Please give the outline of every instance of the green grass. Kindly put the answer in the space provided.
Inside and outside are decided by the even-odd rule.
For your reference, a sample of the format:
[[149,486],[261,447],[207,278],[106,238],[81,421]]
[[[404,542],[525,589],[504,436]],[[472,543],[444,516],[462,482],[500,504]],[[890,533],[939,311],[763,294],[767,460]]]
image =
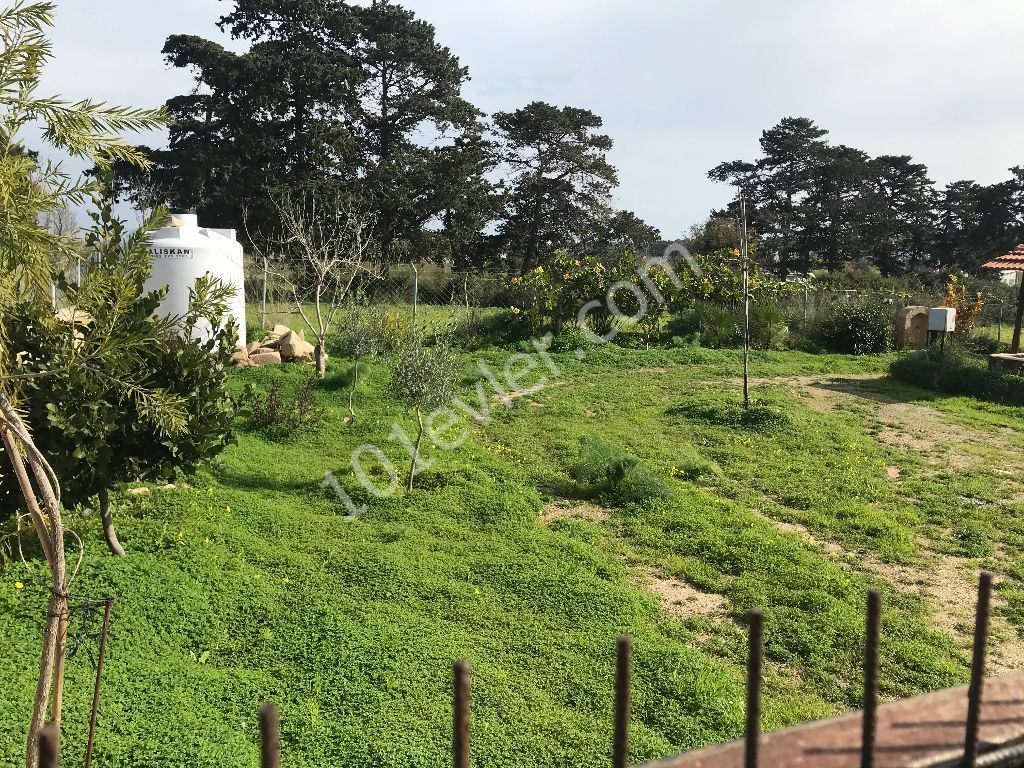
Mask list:
[[[829,414],[818,411],[786,385],[785,378],[882,373],[892,359],[755,351],[752,360],[759,417],[739,415],[738,351],[693,348],[638,350],[608,346],[579,361],[570,351],[554,356],[561,374],[547,387],[494,412],[494,420],[454,452],[427,451],[434,463],[418,480],[418,490],[386,500],[367,499],[348,466],[352,450],[375,442],[404,470],[403,449],[387,437],[395,420],[409,430],[413,422],[389,394],[386,368],[369,364],[360,379],[356,422],[346,425],[348,363],[333,358],[318,396],[328,413],[323,429],[290,442],[273,442],[239,424],[239,443],[186,488],[116,496],[115,513],[127,558],[107,557],[94,516],[71,516],[88,545],[76,593],[117,596],[97,739],[96,766],[252,766],[258,763],[256,710],[265,699],[280,705],[285,759],[290,766],[442,766],[450,763],[451,664],[462,657],[472,664],[475,766],[595,766],[607,763],[610,747],[615,637],[629,632],[636,645],[632,760],[641,761],[741,736],[743,711],[744,613],[755,605],[767,610],[766,728],[842,712],[858,705],[865,592],[879,586],[886,600],[882,679],[885,696],[903,696],[966,681],[966,644],[936,628],[928,604],[858,563],[860,552],[882,563],[914,564],[955,530],[949,551],[1002,567],[1007,617],[1024,621],[1024,561],[993,561],[995,549],[1024,542],[1019,506],[994,503],[1011,482],[981,467],[936,474],[926,460],[879,442],[878,403],[866,397]],[[0,721],[0,765],[18,765],[31,698],[45,595],[24,565],[11,564],[0,575]],[[596,436],[634,457],[670,493],[653,496],[609,495],[572,477],[582,435]],[[1024,426],[1018,410],[930,394],[884,381],[868,389],[935,409],[956,425],[1020,438]],[[65,701],[64,760],[77,761],[84,751],[93,670],[84,649],[69,661]],[[725,614],[679,617],[665,611],[642,582],[647,573],[664,574],[724,597]],[[545,525],[538,518],[546,500],[583,501],[599,496],[608,507],[607,523],[564,518]],[[238,370],[231,385],[300,384],[304,368]],[[478,357],[497,370],[510,350],[492,349],[465,355],[464,396],[472,403]],[[328,470],[370,510],[355,522],[321,481]],[[795,523],[851,554],[837,557],[772,522]],[[898,485],[885,479],[890,465],[904,472]],[[429,323],[443,324],[443,312],[426,311]]]

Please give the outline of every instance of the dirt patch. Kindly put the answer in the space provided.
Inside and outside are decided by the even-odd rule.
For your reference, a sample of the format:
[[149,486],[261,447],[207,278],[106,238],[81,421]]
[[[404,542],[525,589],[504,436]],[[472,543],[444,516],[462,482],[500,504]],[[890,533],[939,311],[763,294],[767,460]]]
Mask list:
[[[886,563],[865,552],[848,550],[838,544],[819,539],[803,525],[775,520],[756,510],[751,510],[760,518],[770,523],[781,532],[797,536],[812,546],[837,559],[841,559],[852,567],[868,572],[882,579],[902,593],[916,596],[931,608],[931,623],[935,628],[952,636],[962,648],[970,647],[973,636],[979,567],[977,561],[931,552],[919,563],[908,565]],[[992,636],[990,648],[989,672],[998,674],[1024,667],[1024,642],[1006,619],[993,613],[991,620]],[[997,610],[1006,603],[995,591],[991,602]]]
[[728,600],[722,595],[702,591],[691,585],[678,580],[664,577],[651,571],[643,574],[643,586],[659,598],[662,608],[666,613],[681,619],[685,619],[697,616],[713,616],[724,617],[727,613]]
[[902,475],[902,471],[899,467],[893,466],[889,466],[886,470],[886,475],[888,479],[893,480],[898,480]]
[[773,519],[758,510],[751,510],[754,514],[767,522],[781,532],[798,537],[814,547],[832,556],[839,556],[847,553],[845,549],[837,544],[816,538],[807,527],[797,523],[787,522]]
[[[669,615],[682,619],[698,616],[726,617],[728,601],[723,595],[705,592],[681,580],[666,577],[655,570],[634,570],[633,581],[659,598],[662,609]],[[557,499],[544,505],[540,515],[541,522],[548,524],[561,519],[584,520],[597,525],[605,524],[611,517],[611,510],[587,501],[564,499]]]
[[552,387],[559,386],[566,382],[563,381],[548,381],[520,390],[511,390],[506,393],[496,393],[491,397],[492,401],[497,401],[502,402],[506,400],[510,402],[525,397],[530,397]]
[[1024,471],[1024,456],[1014,440],[1018,435],[1012,430],[1002,429],[997,432],[971,429],[951,422],[948,416],[931,406],[906,402],[872,389],[870,383],[884,378],[885,374],[858,374],[762,378],[750,380],[752,384],[784,387],[793,391],[808,409],[821,413],[832,413],[853,407],[870,408],[874,411],[869,418],[869,431],[879,442],[903,452],[918,454],[931,464],[958,469],[971,468],[989,463],[992,450],[997,449],[1006,456],[1000,461]]
[[546,524],[559,519],[575,519],[584,520],[596,524],[602,524],[611,518],[611,511],[603,507],[589,502],[563,499],[559,499],[544,505],[540,515],[540,521]]

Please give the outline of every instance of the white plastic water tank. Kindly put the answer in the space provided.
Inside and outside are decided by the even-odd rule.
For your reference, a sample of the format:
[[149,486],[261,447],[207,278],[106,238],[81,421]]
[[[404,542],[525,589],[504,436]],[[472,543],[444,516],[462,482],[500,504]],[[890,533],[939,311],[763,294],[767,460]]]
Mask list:
[[[158,311],[165,316],[183,316],[188,310],[189,294],[197,279],[208,273],[235,288],[235,294],[230,305],[229,315],[238,326],[239,346],[246,345],[243,251],[241,244],[237,242],[235,230],[199,227],[196,214],[172,214],[167,226],[153,233],[151,249],[152,259],[152,273],[145,285],[147,292],[168,286],[168,292]],[[199,331],[199,336],[210,331],[208,327]]]

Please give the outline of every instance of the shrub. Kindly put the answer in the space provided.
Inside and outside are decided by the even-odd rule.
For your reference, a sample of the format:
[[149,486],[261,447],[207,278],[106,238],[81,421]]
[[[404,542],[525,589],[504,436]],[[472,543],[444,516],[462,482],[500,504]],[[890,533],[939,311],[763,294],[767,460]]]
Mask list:
[[393,385],[397,395],[404,401],[407,407],[415,411],[418,429],[411,460],[406,487],[411,493],[419,461],[420,446],[425,429],[422,413],[447,405],[453,399],[461,365],[443,340],[432,349],[424,346],[418,334],[413,337],[412,342],[401,351],[393,369]]
[[734,311],[728,308],[716,305],[707,305],[699,308],[700,336],[701,342],[704,346],[712,348],[726,348],[735,346],[742,338],[741,321]]
[[[581,307],[591,300],[603,298],[609,286],[615,282],[609,270],[592,257],[575,258],[563,252],[557,252],[547,266],[539,266],[524,276],[513,278],[512,286],[516,293],[521,307],[513,307],[513,313],[525,315],[533,330],[538,331],[550,323],[557,332],[567,323],[575,319]],[[606,307],[601,307],[589,316],[596,333],[604,333],[609,329],[612,318]]]
[[[232,443],[233,405],[226,391],[227,369],[237,338],[234,324],[221,325],[233,289],[207,275],[192,285],[187,313],[175,318],[160,318],[155,313],[167,290],[143,293],[143,286],[150,273],[149,234],[161,216],[158,210],[132,235],[125,234],[125,225],[114,216],[110,199],[97,196],[97,210],[89,214],[95,222],[85,241],[98,257],[79,287],[59,283],[68,306],[77,308],[72,322],[56,319],[50,301],[22,301],[0,317],[0,334],[18,362],[16,373],[28,375],[18,401],[36,443],[59,477],[62,503],[68,508],[84,505],[96,497],[107,545],[115,555],[123,555],[109,508],[109,492],[122,483],[170,481],[180,474],[190,475]],[[119,387],[102,357],[79,352],[85,350],[121,349],[123,358],[115,364],[132,369],[133,389]],[[0,520],[22,502],[19,490],[3,480],[10,477],[7,458],[0,453]],[[165,409],[153,408],[156,399],[175,406],[176,419],[168,420]],[[199,328],[214,329],[204,339],[194,338]],[[62,375],[38,375],[56,369]]]
[[779,349],[788,336],[787,318],[780,304],[775,301],[768,301],[763,303],[752,304],[750,310],[750,334],[752,346],[764,349]]
[[601,497],[618,504],[641,503],[649,500],[671,498],[672,490],[662,478],[637,459],[611,444],[593,436],[584,436],[580,442],[580,455],[578,463],[570,470],[570,475],[577,481],[590,486]]
[[821,332],[823,342],[828,349],[837,352],[858,355],[876,354],[892,351],[894,347],[894,318],[891,306],[883,304],[864,305],[844,301],[835,305],[822,325]]
[[349,389],[348,406],[350,416],[355,418],[354,403],[354,395],[358,385],[359,365],[362,359],[387,353],[397,340],[392,332],[389,315],[380,307],[353,300],[346,308],[340,332],[333,338],[332,351],[352,359],[353,363]]
[[455,325],[451,332],[451,337],[459,346],[469,349],[479,349],[491,346],[509,346],[530,338],[538,333],[529,316],[522,311],[502,310],[483,314],[473,310],[470,314]]
[[946,287],[946,291],[942,306],[956,309],[956,334],[967,337],[974,329],[985,305],[984,293],[977,292],[973,298],[968,297],[967,288],[956,275],[950,275]]
[[983,360],[953,349],[942,358],[932,356],[925,352],[919,352],[899,358],[890,365],[890,372],[895,378],[910,384],[949,395],[972,397],[1007,405],[1024,405],[1024,376],[998,371],[988,371]]
[[566,324],[556,336],[552,339],[551,346],[552,350],[558,352],[570,352],[591,346],[591,342],[583,329],[576,322],[571,322]]
[[291,396],[282,393],[279,379],[274,381],[265,393],[248,384],[240,399],[240,405],[245,409],[251,425],[275,439],[291,439],[304,432],[313,432],[321,427],[325,416],[325,411],[318,403],[315,396],[316,376],[310,375],[298,390]]
[[740,403],[728,401],[712,401],[705,397],[692,397],[667,411],[671,415],[681,416],[690,421],[702,421],[710,424],[745,429],[766,434],[781,432],[789,429],[793,422],[791,415],[777,406],[762,402],[755,402],[748,408],[744,409]]

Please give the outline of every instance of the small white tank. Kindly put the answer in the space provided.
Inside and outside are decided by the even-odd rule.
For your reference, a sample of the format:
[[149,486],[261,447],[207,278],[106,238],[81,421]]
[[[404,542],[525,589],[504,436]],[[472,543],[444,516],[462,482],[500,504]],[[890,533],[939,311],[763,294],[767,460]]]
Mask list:
[[[196,214],[171,214],[168,225],[152,234],[152,272],[144,287],[148,292],[168,285],[168,294],[158,310],[166,316],[179,316],[187,313],[190,290],[197,279],[208,273],[236,288],[229,313],[238,327],[239,346],[245,347],[246,342],[243,249],[236,239],[235,230],[199,227]],[[208,327],[199,331],[198,335],[211,332]]]

